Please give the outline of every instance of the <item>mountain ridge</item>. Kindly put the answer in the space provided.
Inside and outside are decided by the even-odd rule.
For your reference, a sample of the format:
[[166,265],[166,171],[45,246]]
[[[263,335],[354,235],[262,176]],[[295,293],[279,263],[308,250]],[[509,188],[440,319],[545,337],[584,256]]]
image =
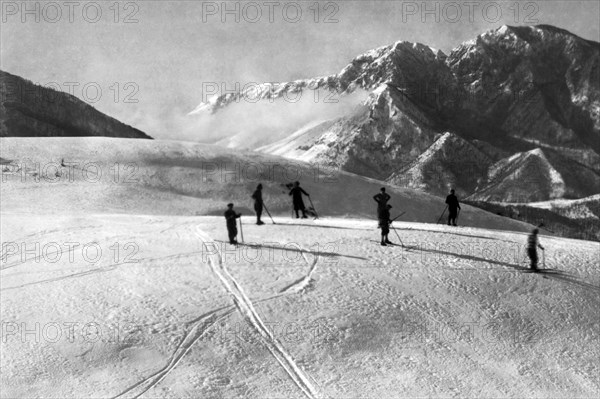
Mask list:
[[[411,180],[411,176],[400,176],[446,132],[459,137],[489,154],[490,161],[469,170],[478,176],[486,176],[490,165],[510,156],[540,148],[548,156],[551,167],[558,170],[573,161],[574,168],[563,192],[569,198],[584,197],[597,193],[600,185],[600,43],[584,39],[563,29],[547,25],[527,26],[505,26],[487,31],[453,49],[448,55],[423,44],[400,41],[368,51],[356,57],[337,74],[316,78],[278,84],[260,92],[264,98],[282,98],[286,92],[326,89],[345,95],[359,88],[371,92],[361,105],[347,111],[342,117],[329,121],[329,128],[319,131],[308,129],[308,134],[299,135],[295,147],[294,130],[283,140],[261,147],[260,151],[277,151],[277,155],[330,165],[336,165],[350,172],[388,181]],[[244,97],[240,92],[236,99],[230,94],[213,98],[211,103],[201,104],[194,112],[225,112],[226,106]],[[439,195],[453,186],[452,180],[444,187],[428,182],[429,176],[414,176],[422,190]],[[458,176],[464,160],[446,163],[447,174]],[[472,183],[456,188],[466,196],[475,194],[479,186]],[[578,173],[586,176],[593,191],[586,189],[576,177]],[[531,200],[550,200],[549,195],[545,198],[533,195]]]

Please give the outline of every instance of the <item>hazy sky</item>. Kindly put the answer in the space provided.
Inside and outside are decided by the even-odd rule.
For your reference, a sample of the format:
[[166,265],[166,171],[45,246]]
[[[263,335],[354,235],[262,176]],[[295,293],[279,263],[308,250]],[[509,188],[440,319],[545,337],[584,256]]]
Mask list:
[[600,1],[416,1],[258,1],[254,2],[152,1],[55,1],[7,1],[1,0],[2,19],[0,23],[1,69],[21,76],[40,84],[58,86],[93,104],[98,109],[159,138],[194,138],[179,133],[186,114],[197,106],[203,98],[202,88],[210,81],[234,89],[234,82],[276,82],[337,73],[359,53],[400,40],[424,43],[448,53],[453,47],[485,31],[504,25],[551,24],[571,31],[587,39],[600,41]]

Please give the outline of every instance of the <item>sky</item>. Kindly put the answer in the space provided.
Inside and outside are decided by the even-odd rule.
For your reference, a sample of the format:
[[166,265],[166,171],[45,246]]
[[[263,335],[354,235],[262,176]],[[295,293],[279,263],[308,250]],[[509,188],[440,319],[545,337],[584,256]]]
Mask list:
[[255,82],[281,82],[337,73],[356,56],[369,50],[401,40],[423,43],[448,53],[460,43],[504,24],[513,25],[549,24],[566,29],[586,39],[600,41],[600,1],[330,1],[120,1],[1,1],[0,40],[0,68],[42,85],[54,87],[73,94],[104,112],[157,138],[201,141],[214,133],[199,130],[188,113],[207,97],[208,89],[231,90]]

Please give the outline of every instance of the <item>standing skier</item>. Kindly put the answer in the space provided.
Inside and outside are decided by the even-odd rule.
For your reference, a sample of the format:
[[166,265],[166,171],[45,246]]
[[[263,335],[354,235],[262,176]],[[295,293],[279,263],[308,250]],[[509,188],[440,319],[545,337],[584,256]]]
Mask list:
[[[380,193],[376,194],[373,198],[377,203],[377,211],[378,219],[382,218],[381,217],[381,212],[382,212],[388,209],[387,206],[388,201],[392,198],[391,197],[390,195],[386,193],[386,191],[385,187],[380,188]],[[388,218],[389,216],[389,210],[388,212]]]
[[289,195],[292,196],[293,202],[293,208],[295,212],[297,218],[299,218],[299,214],[298,211],[301,210],[303,219],[307,218],[305,206],[302,198],[302,194],[306,195],[306,196],[310,197],[311,196],[300,187],[300,182],[296,181],[292,189],[290,190]]
[[381,246],[385,246],[388,244],[393,244],[389,241],[388,236],[390,229],[389,227],[391,223],[390,216],[390,210],[392,206],[388,204],[384,209],[380,211],[378,216],[379,222],[379,227],[381,230]]
[[237,228],[237,223],[236,219],[241,218],[241,213],[236,213],[233,209],[234,204],[230,203],[226,206],[229,208],[225,211],[224,215],[226,219],[226,224],[228,232],[229,240],[230,244],[237,244],[236,238],[238,233]]
[[256,212],[257,217],[257,221],[256,224],[258,225],[262,225],[265,223],[261,221],[262,210],[263,211],[262,189],[263,188],[262,184],[258,184],[257,188],[253,194],[252,193],[252,197],[254,200],[254,209]]
[[538,262],[537,247],[543,250],[545,248],[541,246],[538,241],[538,237],[539,229],[535,228],[529,236],[528,239],[528,245],[527,250],[531,263],[531,268],[534,272],[538,270],[537,263]]
[[448,206],[449,213],[448,220],[448,225],[451,225],[451,221],[453,226],[457,226],[456,221],[457,216],[458,212],[461,208],[458,200],[455,194],[455,190],[451,189],[450,195],[448,195],[445,202]]

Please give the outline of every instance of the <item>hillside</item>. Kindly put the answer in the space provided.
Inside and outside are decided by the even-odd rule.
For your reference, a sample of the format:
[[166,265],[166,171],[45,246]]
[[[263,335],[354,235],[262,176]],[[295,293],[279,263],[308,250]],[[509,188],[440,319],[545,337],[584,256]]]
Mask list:
[[[98,212],[185,215],[222,215],[228,202],[234,202],[245,214],[253,214],[250,196],[260,181],[264,186],[265,201],[272,214],[289,216],[291,211],[291,200],[284,185],[298,179],[310,194],[316,208],[323,216],[363,217],[376,219],[376,205],[372,198],[384,183],[345,172],[250,151],[240,152],[209,145],[171,141],[95,138],[47,138],[42,142],[32,138],[2,138],[0,156],[4,159],[1,190],[3,205],[14,211],[32,212],[40,203],[24,201],[23,197],[43,199],[44,211],[52,213],[69,211],[78,214]],[[446,206],[440,198],[413,190],[389,187],[395,214],[406,211],[403,221],[435,222]],[[530,225],[505,219],[481,210],[466,206],[461,215],[461,223],[471,226],[522,231],[529,231]],[[59,166],[63,159],[65,166]]]
[[543,224],[545,230],[561,236],[582,239],[600,241],[600,194],[576,200],[567,200],[561,199],[548,201],[524,203],[504,203],[480,201],[467,199],[465,202],[499,215],[534,224]]
[[69,94],[46,87],[38,85],[20,77],[0,70],[0,137],[73,137],[96,136],[151,139],[151,137],[140,131],[100,112],[90,105]]

